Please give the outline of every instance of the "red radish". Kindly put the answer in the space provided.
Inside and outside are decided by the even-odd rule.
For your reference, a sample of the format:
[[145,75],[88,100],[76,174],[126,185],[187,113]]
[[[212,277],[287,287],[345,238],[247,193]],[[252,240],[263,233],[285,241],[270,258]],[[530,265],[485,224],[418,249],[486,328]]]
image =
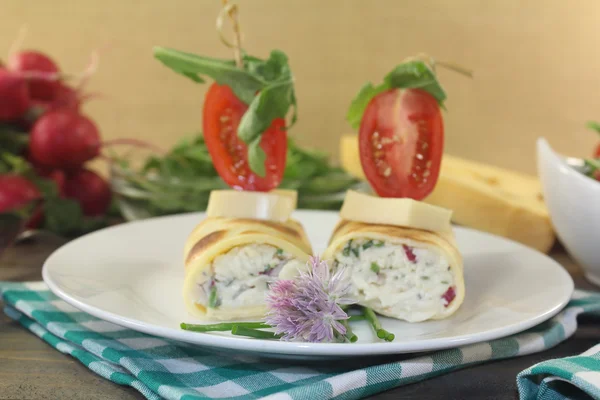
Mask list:
[[48,101],[36,100],[32,101],[33,105],[41,109],[40,114],[47,112],[61,109],[65,109],[75,111],[79,111],[83,99],[77,91],[63,83],[59,83],[54,98]]
[[56,110],[44,114],[37,120],[32,129],[30,135],[29,152],[32,160],[39,165],[61,169],[76,169],[99,154],[100,144],[100,136],[97,128],[91,120],[75,111],[67,110]]
[[[39,72],[53,74],[60,72],[57,66],[49,57],[42,53],[35,51],[23,51],[11,55],[8,61],[8,69],[12,71],[25,72]],[[54,99],[59,82],[51,80],[38,78],[29,78],[28,82],[32,99],[47,101]]]
[[[16,210],[27,205],[29,203],[36,200],[41,199],[41,194],[37,187],[31,182],[22,176],[15,174],[5,174],[0,176],[0,212],[6,212]],[[34,228],[38,226],[42,217],[41,208],[38,206],[26,224],[27,228]]]
[[23,116],[30,106],[30,101],[29,90],[26,81],[21,77],[5,69],[0,69],[0,121],[4,121],[15,120]]
[[81,169],[68,176],[65,186],[66,197],[74,199],[79,203],[83,211],[84,215],[93,216],[104,215],[107,211],[110,205],[112,195],[110,186],[104,179],[94,172],[86,169]]
[[62,83],[60,83],[57,89],[55,97],[51,103],[52,110],[59,109],[66,109],[75,111],[79,111],[80,106],[82,101],[78,92],[72,88]]

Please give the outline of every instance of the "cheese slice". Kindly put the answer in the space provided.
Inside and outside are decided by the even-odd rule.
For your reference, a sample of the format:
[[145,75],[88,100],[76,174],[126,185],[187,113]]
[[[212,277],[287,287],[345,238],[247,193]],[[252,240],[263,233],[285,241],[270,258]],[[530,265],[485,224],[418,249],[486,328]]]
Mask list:
[[268,192],[259,192],[228,190],[213,190],[210,194],[209,200],[206,212],[208,217],[247,218],[251,219],[268,220],[278,222],[284,222],[288,220],[297,206],[297,192],[293,190],[275,190]]
[[391,225],[437,232],[451,232],[451,221],[452,211],[444,208],[405,198],[383,198],[350,190],[347,194],[339,215],[343,219],[367,223]]
[[[541,195],[541,185],[536,177],[505,169],[444,154],[439,179],[433,192],[426,198],[424,202],[453,210],[452,221],[458,224],[511,239],[543,252],[549,252],[556,238],[548,211]],[[350,134],[342,136],[340,144],[342,166],[351,174],[361,179],[365,179],[360,160],[356,135]]]

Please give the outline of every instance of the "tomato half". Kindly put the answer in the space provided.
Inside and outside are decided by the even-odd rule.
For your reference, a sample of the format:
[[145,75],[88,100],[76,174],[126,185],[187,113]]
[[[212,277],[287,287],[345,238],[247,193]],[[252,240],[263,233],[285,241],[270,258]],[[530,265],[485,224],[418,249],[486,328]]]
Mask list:
[[227,86],[213,83],[206,94],[203,112],[203,132],[206,144],[216,170],[223,180],[231,187],[238,190],[259,191],[268,191],[278,187],[283,177],[286,162],[287,146],[287,133],[285,129],[285,120],[281,118],[275,119],[267,130],[262,134],[260,146],[266,154],[265,168],[266,175],[261,177],[252,172],[248,163],[248,152],[246,144],[238,138],[237,129],[240,121],[248,106],[236,97],[232,90]]
[[595,151],[594,156],[594,158],[600,158],[600,144],[598,144]]
[[442,114],[435,98],[425,91],[418,89],[390,89],[374,97],[367,106],[362,119],[359,131],[359,145],[361,164],[366,177],[377,194],[382,197],[404,197],[420,200],[424,198],[433,190],[438,178],[443,150],[444,134]]

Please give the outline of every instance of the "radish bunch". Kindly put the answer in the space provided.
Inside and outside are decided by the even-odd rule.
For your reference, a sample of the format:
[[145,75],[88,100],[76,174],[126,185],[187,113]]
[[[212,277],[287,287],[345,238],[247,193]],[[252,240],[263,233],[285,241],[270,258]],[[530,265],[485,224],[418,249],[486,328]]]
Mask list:
[[[111,203],[111,190],[109,185],[101,176],[86,168],[86,163],[100,155],[101,140],[97,125],[81,111],[81,107],[86,97],[81,95],[81,86],[77,88],[70,86],[56,63],[47,55],[37,51],[21,51],[11,55],[5,64],[0,62],[0,134],[5,133],[4,139],[26,144],[18,151],[9,155],[26,158],[28,168],[21,168],[20,174],[10,170],[0,171],[0,213],[14,211],[36,200],[42,201],[43,205],[32,213],[28,225],[31,229],[43,225],[45,213],[47,224],[55,220],[54,215],[48,215],[49,210],[54,211],[61,206],[65,209],[75,203],[79,206],[79,214],[90,217],[105,216]],[[0,161],[9,146],[3,146],[0,136]],[[54,187],[51,191],[44,192],[44,182],[51,182]],[[56,199],[70,200],[72,204],[62,203]],[[21,133],[14,130],[26,130]],[[11,140],[7,132],[13,135]]]

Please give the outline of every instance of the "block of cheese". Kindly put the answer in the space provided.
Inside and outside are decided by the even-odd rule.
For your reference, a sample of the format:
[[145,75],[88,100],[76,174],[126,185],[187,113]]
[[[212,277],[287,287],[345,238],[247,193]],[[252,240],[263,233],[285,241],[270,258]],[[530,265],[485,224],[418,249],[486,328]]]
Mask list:
[[210,194],[209,200],[206,212],[208,217],[246,218],[284,222],[290,218],[292,212],[296,209],[297,203],[297,191],[293,190],[275,190],[268,192],[258,192],[231,190],[213,190]]
[[[435,189],[424,201],[453,211],[452,219],[454,223],[511,239],[543,252],[548,252],[554,243],[556,238],[549,215],[541,194],[541,185],[536,177],[444,154],[439,178]],[[361,179],[365,179],[360,162],[356,135],[343,135],[340,145],[341,165],[350,173]]]
[[342,207],[340,211],[340,216],[342,219],[368,223],[394,225],[437,232],[447,232],[451,230],[451,221],[452,211],[447,209],[422,202],[404,198],[384,198],[350,190],[347,193]]

